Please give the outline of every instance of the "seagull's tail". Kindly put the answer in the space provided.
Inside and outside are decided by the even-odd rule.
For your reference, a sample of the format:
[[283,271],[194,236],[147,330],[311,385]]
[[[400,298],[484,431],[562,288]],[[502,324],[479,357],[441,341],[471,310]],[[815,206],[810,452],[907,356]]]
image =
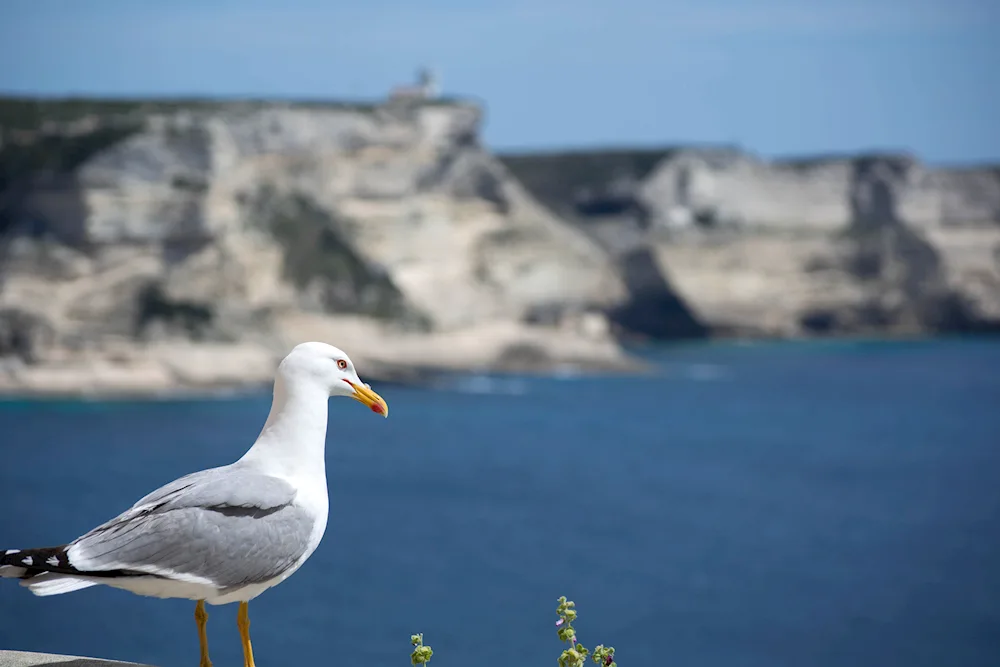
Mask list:
[[8,549],[0,553],[0,578],[16,578],[21,580],[21,585],[28,587],[34,594],[42,596],[65,593],[96,585],[96,581],[79,578],[78,573],[70,564],[67,552],[68,544],[55,547],[22,550]]

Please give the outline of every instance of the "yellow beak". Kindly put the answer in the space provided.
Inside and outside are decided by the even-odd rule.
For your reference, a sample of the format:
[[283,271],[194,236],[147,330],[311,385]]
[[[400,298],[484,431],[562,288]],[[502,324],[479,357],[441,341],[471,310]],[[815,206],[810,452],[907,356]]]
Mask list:
[[369,407],[372,411],[382,415],[384,417],[388,417],[388,407],[384,399],[366,385],[357,385],[349,382],[354,390],[353,399],[358,401]]

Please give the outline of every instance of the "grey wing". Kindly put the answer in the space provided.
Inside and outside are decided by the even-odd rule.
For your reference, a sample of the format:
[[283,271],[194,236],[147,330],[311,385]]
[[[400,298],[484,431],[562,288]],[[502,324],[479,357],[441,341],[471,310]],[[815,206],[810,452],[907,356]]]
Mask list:
[[294,498],[295,490],[290,484],[281,479],[261,473],[238,463],[196,472],[182,477],[159,488],[136,502],[131,509],[136,510],[152,505],[172,508],[192,505],[205,507],[220,506],[254,508],[269,510],[288,504]]
[[306,552],[315,519],[307,512],[293,503],[295,489],[283,480],[235,465],[195,473],[175,481],[148,495],[129,510],[74,541],[67,550],[71,564],[79,571],[115,572],[124,575],[143,574],[208,583],[222,589],[267,581],[287,570]]

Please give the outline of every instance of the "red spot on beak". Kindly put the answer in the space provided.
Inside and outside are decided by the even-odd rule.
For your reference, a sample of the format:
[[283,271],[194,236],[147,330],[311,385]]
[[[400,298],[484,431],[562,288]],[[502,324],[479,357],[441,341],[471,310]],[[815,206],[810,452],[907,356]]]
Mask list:
[[383,409],[381,405],[377,403],[373,403],[371,406],[371,410],[376,413],[379,414],[383,414]]

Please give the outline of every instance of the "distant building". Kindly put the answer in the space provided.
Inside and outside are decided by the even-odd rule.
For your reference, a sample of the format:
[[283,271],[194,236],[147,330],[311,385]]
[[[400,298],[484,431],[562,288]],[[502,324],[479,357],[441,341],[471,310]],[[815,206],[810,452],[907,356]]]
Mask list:
[[439,94],[438,87],[438,80],[436,74],[431,70],[427,68],[423,68],[417,72],[417,83],[414,85],[405,85],[397,86],[391,89],[389,95],[389,101],[405,101],[435,99]]

